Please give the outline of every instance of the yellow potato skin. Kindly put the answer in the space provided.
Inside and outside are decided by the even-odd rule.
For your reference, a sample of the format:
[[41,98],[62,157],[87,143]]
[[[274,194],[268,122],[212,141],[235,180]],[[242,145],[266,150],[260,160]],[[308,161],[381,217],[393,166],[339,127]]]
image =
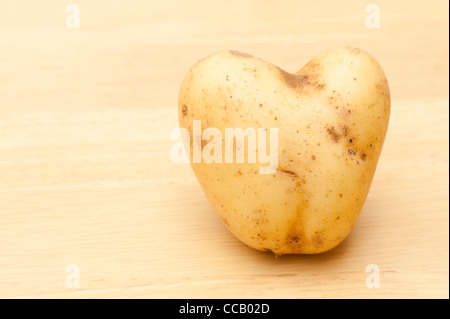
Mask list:
[[[347,237],[356,221],[367,197],[387,131],[390,113],[390,96],[388,83],[381,67],[372,56],[360,49],[351,47],[339,47],[327,51],[314,58],[295,74],[288,73],[269,63],[244,53],[233,51],[217,52],[200,61],[189,70],[181,85],[179,96],[179,124],[192,134],[193,120],[201,120],[202,128],[215,127],[224,132],[224,128],[278,128],[278,170],[273,174],[259,174],[260,163],[229,164],[221,163],[208,163],[191,164],[203,190],[218,215],[232,233],[245,244],[259,250],[269,250],[278,255],[287,254],[315,254],[327,251],[335,247]],[[193,139],[191,137],[191,160]]]

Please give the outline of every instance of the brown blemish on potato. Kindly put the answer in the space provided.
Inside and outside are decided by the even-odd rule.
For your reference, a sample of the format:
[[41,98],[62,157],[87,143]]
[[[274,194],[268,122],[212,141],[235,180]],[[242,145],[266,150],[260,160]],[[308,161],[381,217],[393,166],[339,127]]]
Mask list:
[[343,136],[347,136],[348,134],[349,128],[345,125],[343,125],[342,128]]
[[280,168],[277,168],[277,172],[279,172],[286,175],[290,177],[292,177],[296,178],[297,176],[298,175],[294,172]]
[[360,157],[363,161],[366,161],[367,157],[367,154],[363,153]]
[[236,50],[230,50],[229,52],[232,54],[236,56],[245,57],[251,57],[251,55],[245,52],[240,51]]
[[341,138],[341,134],[337,133],[333,125],[331,128],[327,128],[327,131],[331,138],[335,143],[339,142],[340,138]]
[[351,148],[349,148],[348,151],[350,154],[355,155],[356,155],[356,152]]
[[289,235],[288,236],[286,241],[288,246],[289,244],[291,252],[293,250],[298,253],[302,251],[303,247],[304,246],[306,242],[303,235],[302,236],[301,232],[296,231],[298,232],[294,232]]
[[322,247],[323,243],[323,235],[322,233],[318,233],[312,237],[312,241],[313,245],[317,247],[318,248]]
[[301,187],[301,183],[306,184],[306,180],[303,178],[301,178],[301,182],[297,182],[296,185],[297,187]]
[[305,238],[303,229],[305,224],[305,218],[304,213],[305,209],[309,206],[308,199],[312,194],[308,193],[303,187],[306,182],[304,176],[300,180],[296,182],[296,191],[295,197],[298,202],[296,209],[292,212],[293,214],[292,218],[289,222],[290,226],[285,237],[284,241],[289,247],[290,253],[300,253],[304,252],[305,246],[309,241]]
[[252,221],[257,232],[257,238],[260,243],[262,247],[268,236],[268,234],[265,230],[265,226],[269,221],[266,217],[266,210],[264,209],[254,209],[253,214],[254,218],[251,218]]
[[258,233],[257,235],[258,239],[262,241],[263,243],[266,239],[266,236],[263,234]]
[[314,155],[312,155],[312,160],[316,160],[316,156]]
[[341,108],[336,107],[339,111],[339,115],[343,117],[344,119],[344,120],[348,121],[348,119],[350,115],[350,114],[349,110],[348,110],[343,107],[339,107]]
[[307,84],[309,77],[306,75],[300,75],[292,74],[281,69],[279,69],[280,75],[280,77],[286,85],[292,88],[297,88],[302,87],[306,84]]
[[[313,75],[315,74],[311,72],[308,74],[298,73],[294,74],[290,73],[278,68],[280,76],[280,78],[287,86],[291,88],[296,89],[302,88],[306,86],[314,86],[319,89],[322,89],[326,86],[322,83],[319,83]],[[309,67],[314,69],[318,65],[313,65]]]
[[184,117],[187,116],[188,112],[187,106],[186,105],[182,105],[182,113]]

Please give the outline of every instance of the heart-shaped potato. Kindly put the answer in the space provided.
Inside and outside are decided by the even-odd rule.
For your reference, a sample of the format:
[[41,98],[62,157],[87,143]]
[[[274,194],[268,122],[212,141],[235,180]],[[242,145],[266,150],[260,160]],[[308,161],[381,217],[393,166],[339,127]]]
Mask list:
[[[390,94],[387,80],[380,66],[372,56],[360,49],[349,47],[340,47],[324,52],[313,59],[294,75],[269,63],[242,52],[226,51],[215,53],[201,60],[189,70],[182,83],[179,96],[179,126],[190,134],[190,162],[202,188],[217,214],[232,233],[244,243],[258,250],[272,250],[276,255],[300,253],[311,254],[324,252],[336,246],[346,238],[357,220],[367,197],[387,131],[390,113]],[[269,152],[269,144],[276,165],[272,171],[261,169],[273,163],[261,161]],[[267,142],[267,148],[256,149],[257,161],[249,161],[255,158],[255,150],[249,146],[255,142],[255,133],[259,142]],[[236,149],[230,158],[225,149],[230,143]],[[243,163],[236,158],[242,150],[245,158]],[[238,128],[244,133],[244,139],[236,133]],[[234,128],[235,135],[225,133]]]

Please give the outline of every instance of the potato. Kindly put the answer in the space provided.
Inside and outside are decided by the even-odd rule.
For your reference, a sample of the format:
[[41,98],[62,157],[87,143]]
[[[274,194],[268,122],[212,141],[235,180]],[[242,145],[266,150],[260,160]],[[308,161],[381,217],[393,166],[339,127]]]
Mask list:
[[[295,74],[289,73],[269,63],[245,53],[234,51],[225,51],[212,54],[195,64],[187,73],[181,85],[179,96],[179,124],[189,134],[190,160],[194,173],[216,213],[232,233],[245,244],[256,249],[272,251],[276,254],[315,254],[331,250],[346,238],[355,224],[367,197],[387,131],[390,113],[390,94],[387,80],[380,66],[372,56],[358,48],[340,47],[326,51],[314,58]],[[271,163],[260,160],[275,150],[274,169],[264,171]],[[250,161],[254,156],[255,133],[259,142],[266,142],[266,148],[256,149],[257,161]],[[225,133],[226,129],[242,128],[245,137]],[[226,162],[226,149],[230,144],[235,147],[235,153]],[[238,155],[244,153],[245,162],[238,161]],[[202,157],[199,162],[199,151],[203,149]]]

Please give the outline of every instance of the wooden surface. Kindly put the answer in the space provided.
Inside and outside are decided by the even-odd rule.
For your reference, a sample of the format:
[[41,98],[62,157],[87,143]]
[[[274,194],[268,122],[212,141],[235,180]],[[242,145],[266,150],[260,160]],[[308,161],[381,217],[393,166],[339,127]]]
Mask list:
[[[366,25],[366,1],[185,1],[72,1],[80,8],[80,29],[69,29],[66,25],[66,2],[53,0],[23,1],[0,1],[0,297],[5,298],[185,298],[189,297],[222,298],[449,298],[449,196],[448,1],[375,1],[380,10],[380,28],[369,29]],[[169,153],[174,142],[169,139],[170,132],[177,126],[177,98],[179,85],[186,71],[199,59],[217,50],[236,49],[248,52],[293,73],[312,57],[324,50],[339,45],[353,45],[369,51],[383,66],[391,86],[392,108],[390,128],[368,199],[352,233],[341,245],[327,253],[312,256],[292,255],[279,257],[248,248],[232,236],[213,212],[188,165],[171,163]],[[379,265],[381,287],[368,289],[366,283],[368,264]],[[79,287],[69,288],[67,266],[73,264],[79,267]]]

